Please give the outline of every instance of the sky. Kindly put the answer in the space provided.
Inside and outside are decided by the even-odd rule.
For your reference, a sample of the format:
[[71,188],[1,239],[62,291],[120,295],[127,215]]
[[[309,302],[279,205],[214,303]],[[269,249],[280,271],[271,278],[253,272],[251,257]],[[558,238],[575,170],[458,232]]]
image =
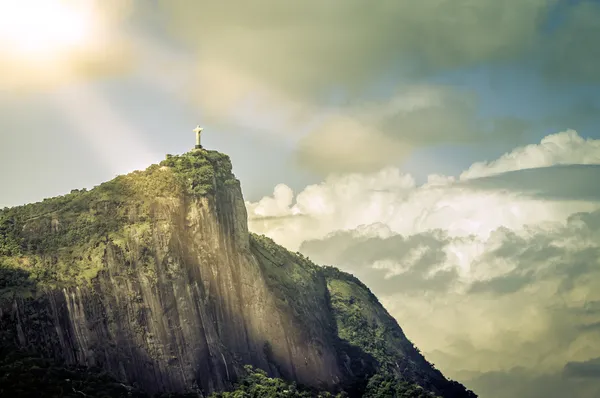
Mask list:
[[161,160],[169,153],[184,153],[195,145],[193,127],[203,125],[203,146],[230,154],[247,203],[250,230],[268,235],[292,251],[299,250],[317,263],[334,265],[358,276],[372,289],[408,336],[445,375],[458,380],[485,398],[600,397],[600,272],[600,53],[600,2],[595,0],[383,0],[376,2],[345,0],[289,2],[257,0],[250,3],[171,0],[0,0],[0,207],[19,205],[94,185]]

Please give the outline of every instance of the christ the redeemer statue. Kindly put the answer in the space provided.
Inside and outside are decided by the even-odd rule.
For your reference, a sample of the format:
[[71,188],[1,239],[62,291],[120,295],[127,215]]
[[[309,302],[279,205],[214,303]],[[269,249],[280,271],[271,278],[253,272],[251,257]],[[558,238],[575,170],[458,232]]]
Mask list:
[[195,148],[198,149],[202,149],[201,140],[201,135],[203,128],[201,128],[198,124],[197,127],[193,130],[196,134],[196,143]]

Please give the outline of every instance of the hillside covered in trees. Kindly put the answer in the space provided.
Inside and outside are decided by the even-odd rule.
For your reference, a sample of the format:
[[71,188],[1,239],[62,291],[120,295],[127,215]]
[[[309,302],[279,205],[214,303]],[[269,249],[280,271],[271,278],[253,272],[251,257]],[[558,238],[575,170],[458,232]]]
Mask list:
[[0,211],[0,338],[1,344],[0,395],[76,397],[147,396],[277,397],[281,396],[420,397],[470,398],[476,396],[459,383],[448,380],[422,356],[368,288],[356,278],[335,268],[318,266],[299,253],[292,253],[265,237],[249,233],[243,197],[228,156],[212,151],[198,150],[179,156],[169,156],[160,164],[117,178],[90,190],[74,191],[64,196]]

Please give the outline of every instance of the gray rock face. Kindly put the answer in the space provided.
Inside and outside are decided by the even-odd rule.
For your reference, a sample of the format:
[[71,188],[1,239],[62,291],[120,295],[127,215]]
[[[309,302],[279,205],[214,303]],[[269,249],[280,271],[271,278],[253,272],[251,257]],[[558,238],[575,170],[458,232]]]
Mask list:
[[[246,210],[238,180],[233,175],[228,157],[203,149],[180,157],[168,157],[161,165],[115,179],[90,191],[75,191],[71,195],[0,212],[0,343],[14,343],[47,357],[74,364],[103,368],[122,381],[151,393],[196,391],[206,393],[229,388],[242,374],[244,364],[262,368],[271,375],[322,389],[333,390],[384,365],[397,375],[413,381],[447,397],[470,397],[426,362],[367,288],[346,274],[318,267],[302,256],[290,253],[264,237],[249,234]],[[365,350],[375,342],[355,340],[357,335],[377,335],[377,330],[389,330],[389,338],[378,341],[374,349],[386,356],[377,363]]]
[[283,377],[310,385],[334,386],[341,378],[329,332],[333,327],[331,316],[325,311],[326,285],[324,280],[315,280],[318,297],[309,297],[301,291],[296,292],[306,310],[301,322],[279,303],[265,280],[263,257],[250,250],[245,208],[239,187],[232,187],[218,194],[218,201],[211,197],[192,199],[188,197],[157,199],[152,205],[149,228],[123,228],[123,243],[117,244],[109,239],[105,243],[101,271],[91,284],[48,291],[35,300],[19,298],[13,301],[10,316],[1,318],[5,327],[10,318],[18,332],[19,343],[70,363],[102,367],[122,380],[139,385],[149,392],[202,390],[208,392],[229,387],[245,364],[251,364]]

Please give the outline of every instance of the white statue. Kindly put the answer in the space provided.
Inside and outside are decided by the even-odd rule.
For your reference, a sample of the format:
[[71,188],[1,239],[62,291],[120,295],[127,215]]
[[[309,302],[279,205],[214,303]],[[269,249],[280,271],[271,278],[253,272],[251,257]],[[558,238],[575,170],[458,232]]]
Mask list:
[[197,127],[193,130],[196,134],[196,144],[195,148],[197,149],[201,149],[202,148],[201,141],[201,135],[203,128],[201,128],[198,124]]

